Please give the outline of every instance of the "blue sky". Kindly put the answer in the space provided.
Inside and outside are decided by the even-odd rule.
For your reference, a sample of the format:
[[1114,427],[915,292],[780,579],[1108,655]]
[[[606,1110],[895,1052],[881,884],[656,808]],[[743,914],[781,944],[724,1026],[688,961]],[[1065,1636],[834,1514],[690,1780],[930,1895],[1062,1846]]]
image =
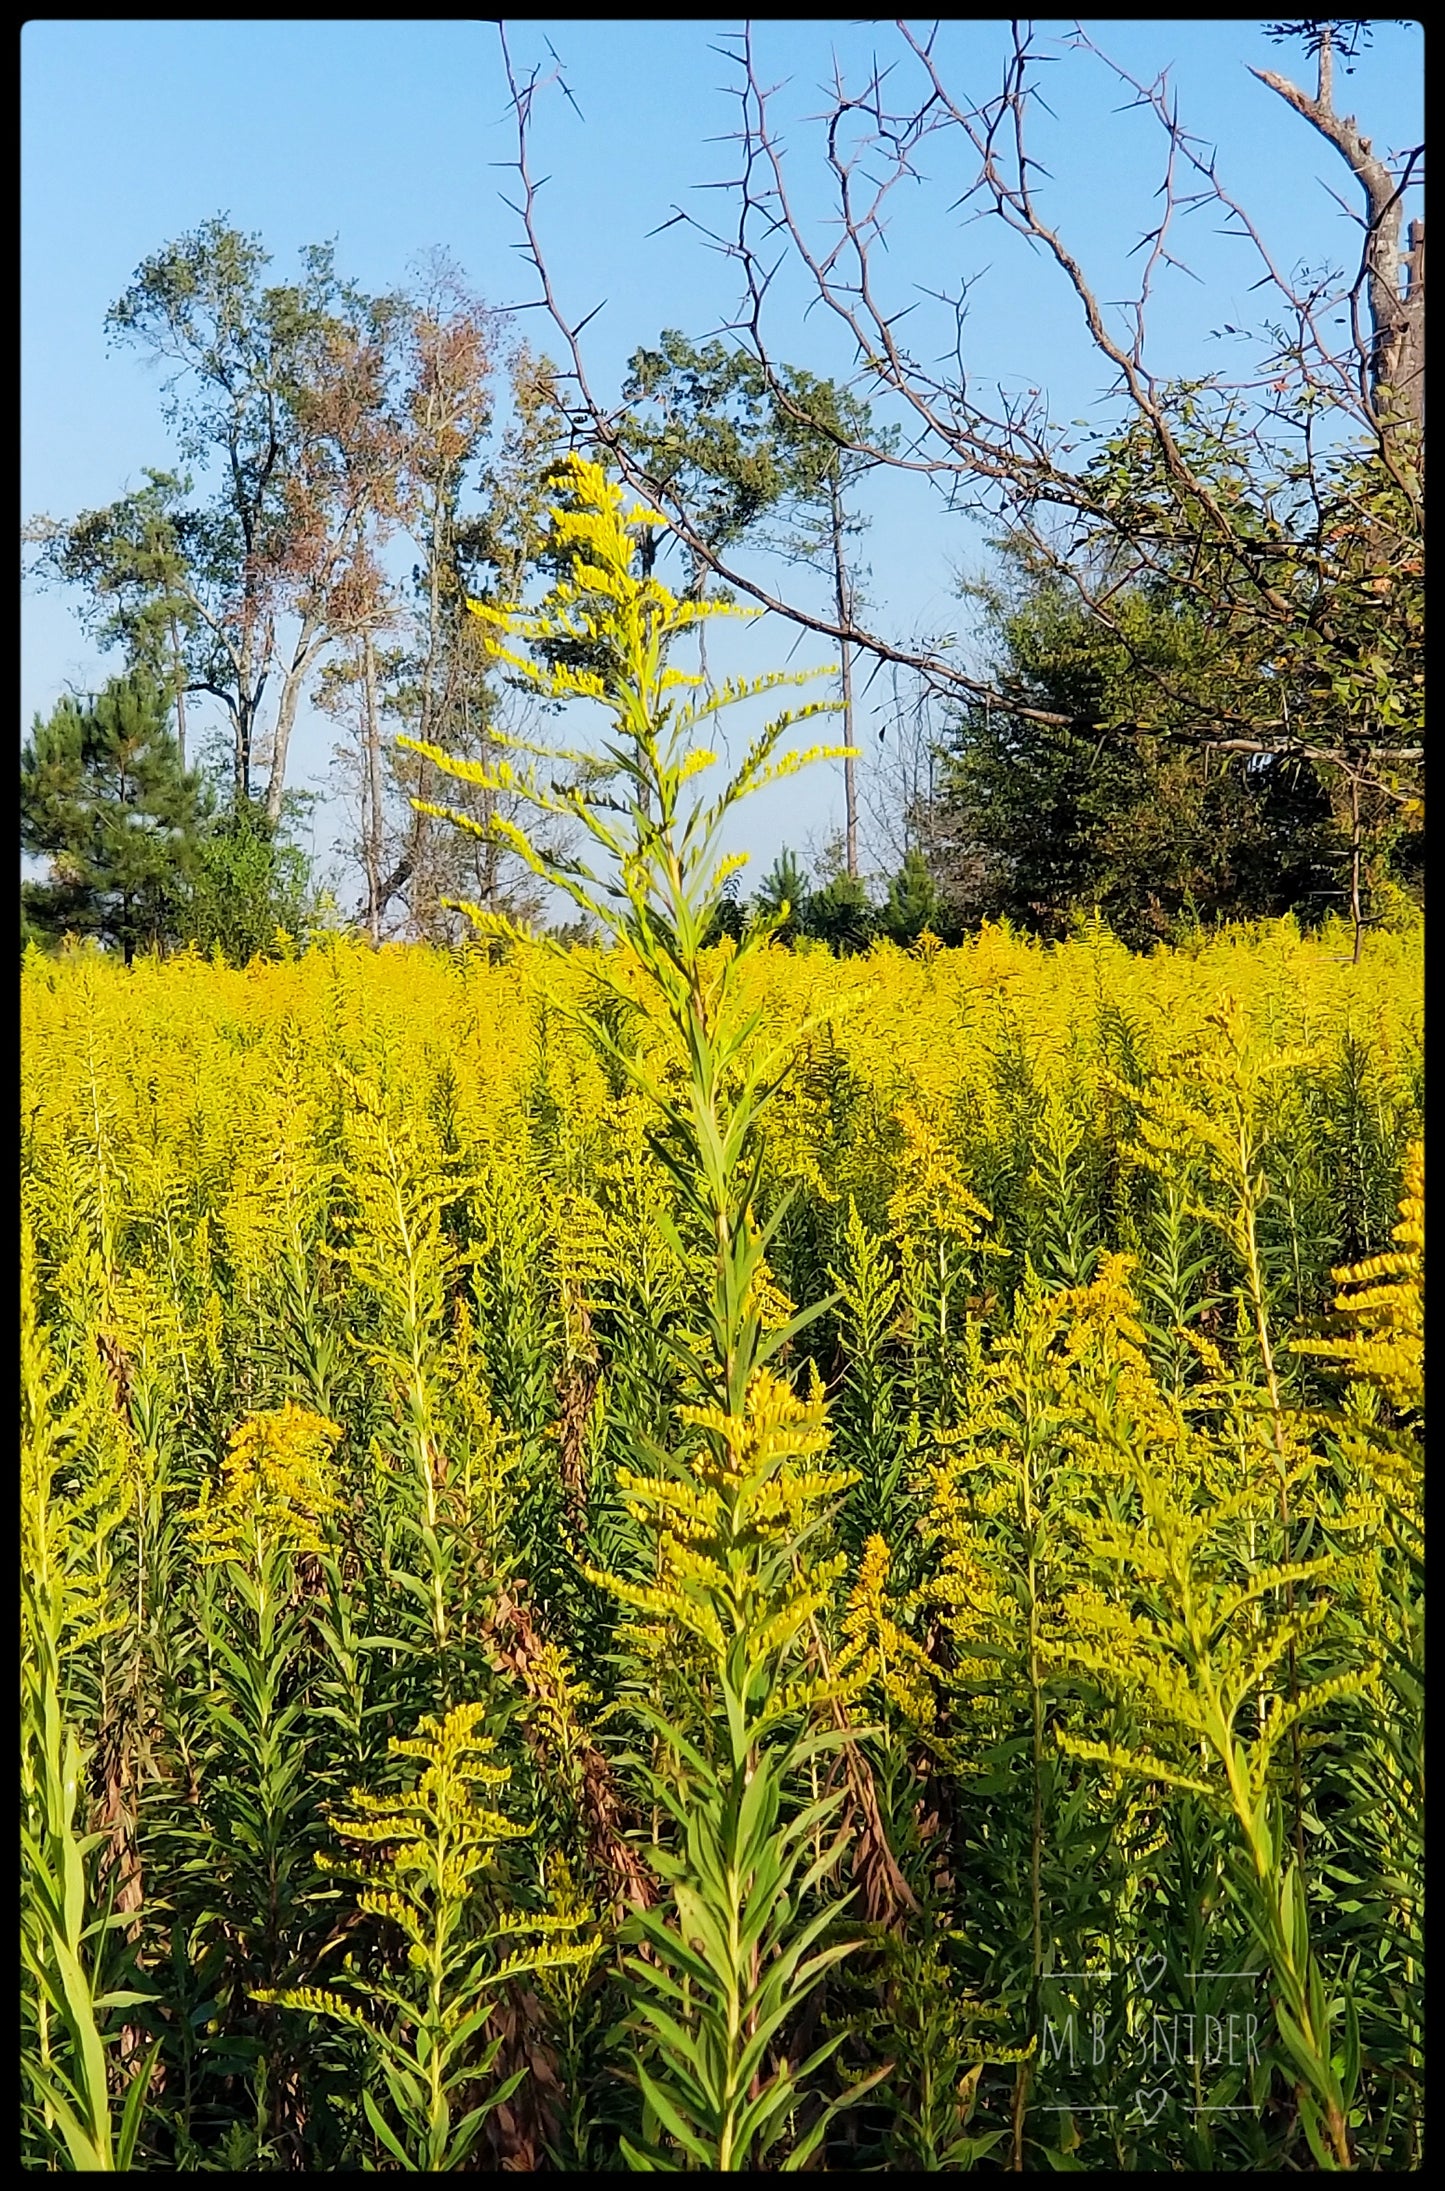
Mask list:
[[[513,139],[495,25],[482,21],[256,21],[32,20],[22,32],[22,516],[101,506],[172,457],[155,374],[137,354],[107,348],[103,317],[143,258],[217,213],[262,237],[285,279],[302,244],[335,236],[340,267],[368,287],[394,287],[418,255],[444,246],[490,303],[512,305],[533,295],[507,207]],[[575,318],[606,300],[584,339],[596,390],[614,394],[629,352],[670,325],[700,336],[726,320],[734,298],[731,269],[683,224],[649,237],[679,206],[702,218],[726,214],[722,193],[699,188],[732,173],[733,72],[716,50],[739,21],[527,20],[508,26],[514,60],[524,72],[555,49],[582,117],[553,89],[538,102],[534,165],[549,178],[539,213],[555,286]],[[1139,77],[1170,69],[1186,125],[1218,148],[1220,173],[1244,200],[1284,264],[1352,257],[1356,234],[1325,185],[1356,201],[1338,156],[1247,73],[1252,63],[1310,81],[1302,51],[1271,46],[1254,20],[1090,20],[1090,36]],[[1105,378],[1056,279],[1011,249],[990,223],[967,228],[948,209],[964,171],[941,139],[923,160],[926,180],[899,201],[887,274],[896,298],[979,271],[966,335],[972,381],[1045,388],[1056,416],[1089,416]],[[1158,137],[1090,57],[1068,52],[1064,23],[1042,25],[1051,115],[1036,116],[1045,205],[1107,299],[1127,293],[1129,246],[1149,222],[1160,168]],[[890,632],[965,628],[952,573],[982,564],[978,535],[896,479],[874,489],[865,554],[879,623]],[[1207,330],[1258,316],[1253,263],[1204,216],[1181,239],[1199,282],[1166,275],[1154,319],[1159,370],[1204,371],[1231,361]],[[892,37],[885,24],[764,20],[755,31],[762,73],[777,83],[801,210],[821,211],[812,116],[834,49],[849,74]],[[1423,133],[1423,32],[1391,22],[1335,93],[1382,149],[1412,145]],[[120,662],[97,656],[65,598],[25,589],[22,616],[21,731],[68,686],[92,690]],[[769,795],[750,820],[749,843],[764,866],[782,842],[818,847],[841,816],[833,770]],[[996,89],[1008,26],[982,18],[944,25],[941,48],[951,80],[977,99]],[[779,289],[778,353],[823,373],[852,367],[799,290]],[[332,729],[312,715],[297,728],[292,781],[324,789]],[[765,620],[737,643],[737,665],[778,666],[797,637]],[[518,323],[542,348],[558,348],[540,314]],[[316,846],[327,851],[336,817],[322,811]],[[824,649],[805,636],[795,662],[820,661]]]

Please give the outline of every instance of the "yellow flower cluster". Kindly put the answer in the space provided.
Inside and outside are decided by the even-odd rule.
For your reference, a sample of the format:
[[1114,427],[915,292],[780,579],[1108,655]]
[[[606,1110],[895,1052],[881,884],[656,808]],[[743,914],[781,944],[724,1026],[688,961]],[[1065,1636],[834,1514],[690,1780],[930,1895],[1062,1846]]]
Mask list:
[[969,1190],[937,1120],[926,1117],[917,1105],[906,1101],[897,1108],[897,1122],[902,1131],[903,1147],[897,1170],[898,1183],[887,1207],[891,1224],[904,1236],[929,1230],[972,1243],[978,1236],[980,1225],[991,1221],[990,1212]]
[[888,1593],[891,1557],[887,1541],[877,1533],[868,1538],[843,1619],[845,1643],[833,1669],[839,1683],[860,1689],[875,1681],[909,1726],[927,1729],[936,1717],[932,1681],[935,1671],[926,1651],[898,1623],[890,1608]]
[[[412,1788],[399,1795],[373,1796],[362,1788],[351,1791],[351,1814],[335,1814],[331,1823],[344,1841],[388,1849],[384,1860],[360,1906],[395,1918],[406,1930],[414,1920],[407,1907],[416,1900],[418,1881],[459,1897],[491,1846],[525,1834],[525,1828],[477,1802],[476,1789],[506,1787],[511,1771],[493,1760],[494,1739],[477,1731],[487,1707],[475,1702],[455,1707],[442,1718],[426,1715],[412,1738],[392,1737],[389,1754],[420,1760],[423,1769]],[[337,1868],[329,1858],[324,1868]]]
[[234,1560],[247,1564],[267,1550],[316,1553],[325,1549],[320,1527],[340,1503],[331,1458],[342,1433],[339,1425],[289,1401],[279,1409],[258,1411],[245,1418],[231,1434],[219,1489],[208,1486],[199,1504],[185,1514],[204,1566]]
[[[781,1651],[828,1601],[845,1563],[841,1555],[801,1568],[794,1556],[856,1475],[824,1464],[830,1439],[820,1398],[803,1402],[786,1382],[763,1369],[753,1376],[740,1417],[716,1407],[683,1407],[682,1421],[707,1435],[676,1476],[644,1476],[625,1470],[618,1481],[634,1518],[658,1530],[658,1575],[649,1587],[588,1570],[591,1579],[654,1620],[680,1627],[722,1657],[732,1637],[751,1626],[765,1649]],[[760,1622],[754,1598],[765,1566],[755,1556],[758,1549],[781,1556],[769,1616]]]
[[1378,1390],[1391,1408],[1406,1414],[1420,1409],[1424,1398],[1424,1147],[1417,1140],[1408,1152],[1399,1221],[1393,1230],[1395,1249],[1335,1271],[1337,1313],[1352,1322],[1355,1330],[1343,1336],[1293,1342],[1294,1352],[1336,1360],[1352,1375]]

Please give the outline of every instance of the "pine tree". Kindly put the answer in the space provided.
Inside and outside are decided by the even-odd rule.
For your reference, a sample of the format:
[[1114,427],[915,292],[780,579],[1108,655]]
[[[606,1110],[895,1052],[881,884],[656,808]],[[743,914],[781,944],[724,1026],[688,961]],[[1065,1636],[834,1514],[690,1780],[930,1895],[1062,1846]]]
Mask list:
[[876,932],[877,916],[865,885],[859,878],[844,871],[813,892],[808,900],[804,930],[807,935],[826,944],[836,955],[853,955],[867,949]]
[[781,914],[787,906],[787,917],[779,923],[776,932],[780,941],[791,945],[803,928],[811,896],[806,876],[795,854],[785,845],[759,887],[754,902],[757,912],[769,918]]
[[166,696],[147,671],[115,678],[86,706],[67,695],[44,721],[38,715],[21,755],[21,850],[49,861],[47,878],[22,883],[22,934],[56,939],[68,932],[120,948],[128,966],[138,949],[162,949],[173,938],[205,810],[200,780],[182,767]]
[[912,945],[926,929],[941,934],[948,922],[938,888],[921,851],[911,845],[906,852],[902,866],[889,882],[887,900],[879,916],[879,928],[894,942],[905,947]]

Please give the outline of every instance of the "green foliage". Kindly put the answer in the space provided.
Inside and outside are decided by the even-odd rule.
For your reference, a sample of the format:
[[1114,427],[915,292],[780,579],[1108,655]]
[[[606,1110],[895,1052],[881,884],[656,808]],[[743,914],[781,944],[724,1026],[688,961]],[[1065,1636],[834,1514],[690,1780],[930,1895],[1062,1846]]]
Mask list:
[[102,1974],[115,1960],[108,1934],[119,1921],[101,1906],[94,1860],[99,1837],[85,1833],[76,1816],[83,1790],[83,1752],[67,1704],[78,1656],[119,1624],[107,1591],[111,1541],[124,1518],[124,1469],[113,1461],[77,1483],[73,1473],[87,1429],[85,1407],[67,1406],[63,1375],[37,1311],[33,1242],[27,1225],[22,1236],[21,1308],[22,1438],[21,1758],[22,1840],[21,1963],[25,2085],[21,2132],[28,2151],[63,2150],[72,2169],[107,2172],[131,2167],[156,2048],[136,2063],[118,2118],[112,2101],[105,2049],[114,2036],[113,2012],[147,2000],[148,1993],[106,1983]]
[[258,804],[250,802],[225,808],[209,822],[198,842],[177,924],[180,937],[208,956],[216,952],[230,964],[241,965],[276,952],[278,930],[296,942],[305,935],[313,914],[315,897],[308,858],[296,845],[286,843]]
[[1099,911],[1116,934],[1137,949],[1182,934],[1191,923],[1274,915],[1296,908],[1318,918],[1339,882],[1343,843],[1331,812],[1328,786],[1299,758],[1212,756],[1192,738],[1192,687],[1239,674],[1231,640],[1215,633],[1189,593],[1178,597],[1157,580],[1112,591],[1107,622],[1094,614],[1065,577],[1045,571],[1019,547],[1012,591],[980,589],[1000,645],[996,677],[1010,700],[1064,718],[1058,725],[1033,722],[1003,706],[960,714],[945,737],[945,763],[929,832],[954,910],[967,917],[1011,917],[1046,934],[1063,934],[1076,913]]
[[952,1939],[901,1937],[880,1929],[873,1956],[854,1975],[859,1994],[854,2030],[871,2051],[894,2057],[871,2110],[879,2126],[883,2168],[930,2171],[971,2169],[1003,2143],[1002,2129],[975,2130],[973,2119],[984,2064],[1008,2061],[1010,2051],[990,2042],[988,2010],[967,1997]]
[[798,532],[823,523],[830,478],[848,479],[854,469],[846,444],[875,437],[869,406],[846,389],[794,367],[770,376],[751,352],[715,339],[696,345],[674,328],[660,334],[657,347],[634,352],[623,392],[632,409],[625,428],[629,450],[660,492],[679,503],[699,538],[712,549],[724,549],[766,522]]
[[893,942],[904,948],[914,945],[926,929],[944,939],[948,918],[939,888],[920,849],[910,845],[897,873],[890,879],[885,903],[878,917],[878,928]]
[[69,933],[115,945],[129,964],[139,949],[161,950],[179,934],[187,878],[194,864],[203,811],[199,781],[182,768],[163,693],[145,670],[114,679],[85,707],[67,696],[44,722],[38,716],[21,753],[21,849],[49,860],[49,879],[22,884],[23,916],[32,932],[54,939]]
[[901,1290],[885,1243],[864,1224],[851,1200],[848,1221],[841,1237],[838,1260],[831,1274],[838,1299],[838,1333],[846,1371],[836,1410],[838,1451],[858,1477],[845,1512],[854,1551],[871,1535],[886,1535],[907,1490],[903,1472],[908,1455],[908,1425],[900,1420],[902,1393],[896,1342]]
[[843,873],[836,876],[809,896],[806,906],[805,933],[828,945],[838,955],[852,955],[867,950],[875,932],[876,915],[865,885],[860,879]]
[[[559,1926],[512,1911],[476,1921],[473,1904],[495,1848],[524,1830],[476,1801],[476,1789],[505,1787],[510,1774],[491,1760],[492,1740],[476,1731],[483,1705],[458,1705],[441,1721],[425,1718],[415,1738],[394,1740],[393,1755],[418,1759],[423,1768],[415,1787],[387,1797],[354,1792],[354,1815],[333,1821],[343,1838],[364,1855],[327,1860],[326,1870],[358,1881],[357,1908],[400,1933],[408,1944],[404,1982],[352,1973],[345,1990],[308,1987],[256,1991],[261,2003],[328,2017],[361,2031],[368,2045],[368,2068],[379,2068],[394,2112],[390,2120],[370,2086],[361,2092],[365,2115],[386,2153],[405,2172],[452,2172],[466,2166],[486,2118],[521,2081],[523,2070],[488,2083],[502,2040],[475,2045],[490,2013],[493,1990],[521,1976],[589,1960],[588,1948],[555,1937]],[[530,1947],[516,1944],[541,1933]]]
[[[834,1868],[843,1850],[836,1839],[808,1866],[809,1844],[843,1800],[836,1792],[782,1820],[784,1774],[802,1755],[780,1756],[775,1747],[748,1766],[746,1752],[715,1775],[692,1777],[681,1799],[660,1775],[656,1784],[678,1827],[679,1847],[659,1854],[656,1867],[673,1888],[674,1919],[647,1910],[634,1927],[652,1956],[629,1960],[634,1983],[633,2028],[650,2043],[648,2064],[637,2072],[644,2103],[644,2141],[622,2141],[629,2166],[647,2170],[688,2165],[728,2171],[764,2166],[780,2141],[787,2140],[783,2170],[805,2167],[826,2134],[836,2106],[819,2110],[800,2138],[795,2121],[805,2082],[836,2052],[842,2033],[826,2039],[794,2067],[786,2053],[769,2075],[764,2069],[798,2007],[854,1942],[820,1943],[834,1913],[826,1906],[799,1924],[800,1905]],[[741,1698],[729,1695],[731,1725],[746,1724]],[[877,2071],[847,2095],[854,2100],[883,2073]]]
[[32,520],[25,536],[40,550],[39,565],[47,574],[79,590],[79,614],[102,648],[122,647],[131,666],[148,668],[160,686],[183,699],[191,674],[187,652],[200,640],[198,607],[188,585],[188,563],[197,546],[193,519],[186,504],[193,487],[188,476],[145,467],[146,486],[100,511],[84,512],[66,527],[48,519]]
[[771,869],[759,886],[755,902],[766,919],[777,924],[775,932],[780,943],[790,944],[803,932],[812,893],[805,874],[795,854],[785,845],[779,853]]

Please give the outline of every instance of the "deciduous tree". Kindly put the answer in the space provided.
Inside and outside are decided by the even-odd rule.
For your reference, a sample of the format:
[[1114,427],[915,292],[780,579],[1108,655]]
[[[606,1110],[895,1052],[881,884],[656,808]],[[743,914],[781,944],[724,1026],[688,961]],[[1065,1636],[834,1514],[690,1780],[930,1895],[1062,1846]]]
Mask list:
[[[164,367],[164,411],[190,473],[148,473],[148,488],[72,520],[32,519],[28,528],[39,575],[86,589],[102,640],[126,645],[134,658],[153,660],[157,629],[165,636],[176,691],[208,694],[220,703],[231,727],[234,799],[249,800],[257,767],[266,768],[265,804],[273,824],[280,817],[292,730],[308,679],[346,619],[349,587],[375,513],[395,492],[386,349],[396,314],[389,300],[369,298],[338,273],[331,244],[304,248],[300,281],[267,284],[270,253],[219,215],[146,259],[106,317],[113,340],[136,344]],[[274,697],[267,738],[263,712]]]

